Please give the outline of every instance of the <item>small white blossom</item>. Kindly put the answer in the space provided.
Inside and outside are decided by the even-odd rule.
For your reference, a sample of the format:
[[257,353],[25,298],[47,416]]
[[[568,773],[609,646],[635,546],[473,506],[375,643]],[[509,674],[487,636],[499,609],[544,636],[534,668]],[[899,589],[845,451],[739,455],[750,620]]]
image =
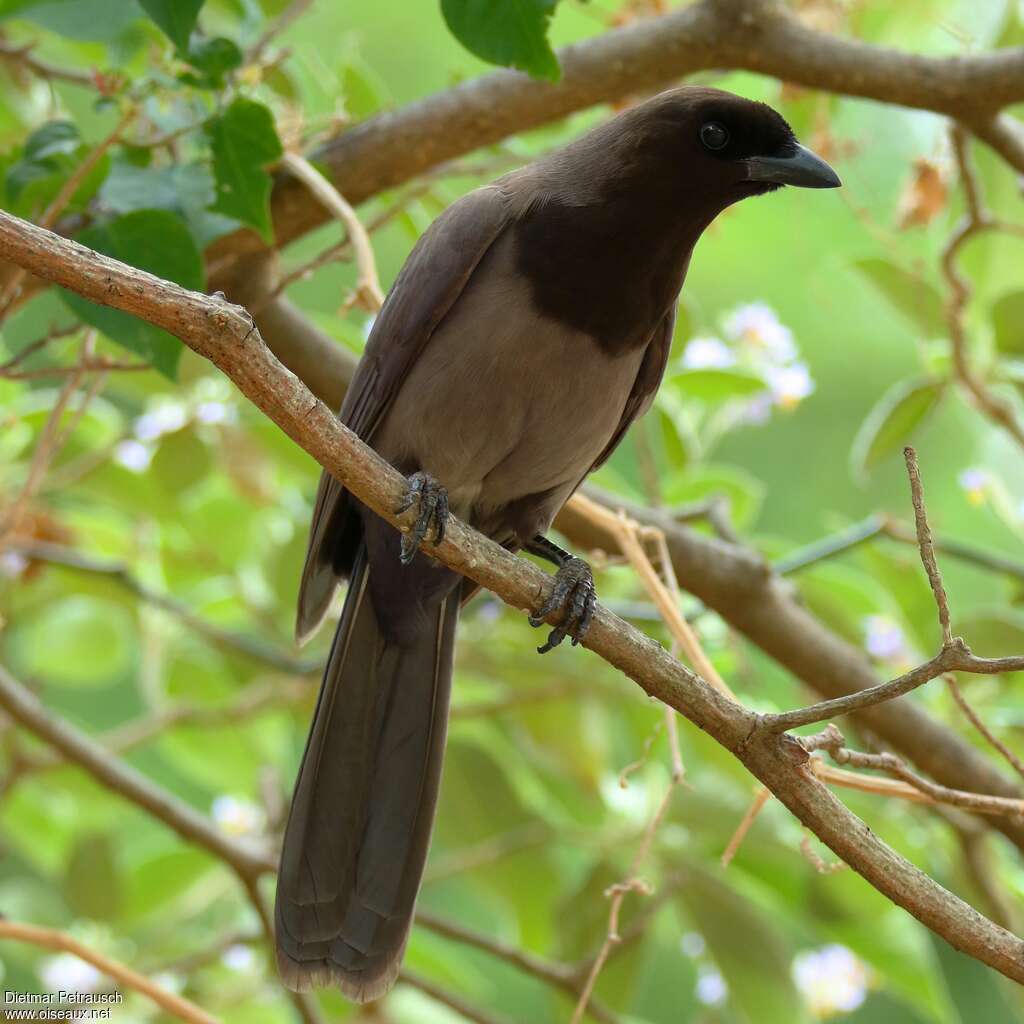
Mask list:
[[702,956],[706,949],[706,944],[702,935],[697,932],[687,932],[682,935],[680,942],[680,948],[684,955],[692,959]]
[[200,402],[196,407],[195,412],[196,419],[201,422],[210,424],[217,423],[234,422],[236,418],[234,407],[218,401]]
[[765,302],[755,302],[737,307],[726,319],[724,326],[726,334],[736,341],[745,343],[755,349],[761,350],[770,361],[780,365],[796,358],[797,350],[792,331],[781,322],[773,309]]
[[688,369],[721,369],[733,366],[736,362],[736,356],[726,343],[717,337],[709,336],[698,336],[689,341],[684,351],[681,364]]
[[29,564],[29,560],[19,552],[13,551],[4,551],[0,556],[0,575],[8,578],[15,579],[21,576]]
[[987,471],[979,467],[970,467],[959,473],[958,482],[966,493],[969,503],[976,505],[985,503],[989,479]]
[[728,993],[726,982],[720,973],[714,968],[708,965],[702,965],[698,970],[696,989],[697,1000],[708,1006],[720,1005],[725,1000]]
[[259,832],[263,824],[263,815],[261,809],[252,803],[229,795],[221,795],[214,799],[211,810],[213,819],[222,829],[230,834],[238,836],[252,835]]
[[908,652],[906,637],[901,627],[889,617],[878,615],[870,615],[864,620],[865,640],[866,650],[875,658],[890,660],[905,657]]
[[776,405],[786,409],[793,408],[802,400],[810,395],[816,388],[807,365],[801,361],[784,367],[766,367],[765,378]]
[[800,953],[794,959],[792,971],[795,984],[806,1000],[812,1013],[821,1018],[852,1011],[863,1003],[867,995],[870,979],[869,968],[846,947],[832,943],[820,949]]
[[69,953],[61,953],[46,960],[40,970],[40,976],[44,984],[50,991],[95,992],[98,988],[102,979],[100,972],[90,964]]
[[165,434],[171,433],[180,429],[184,426],[188,418],[186,408],[183,403],[175,401],[164,401],[135,420],[133,431],[137,439],[141,441],[149,441],[154,440]]
[[241,973],[251,972],[256,964],[257,959],[254,951],[250,946],[242,944],[236,944],[226,949],[221,958],[222,964],[230,970]]
[[154,453],[152,447],[135,440],[125,440],[116,445],[113,454],[114,461],[134,473],[142,473],[148,468]]

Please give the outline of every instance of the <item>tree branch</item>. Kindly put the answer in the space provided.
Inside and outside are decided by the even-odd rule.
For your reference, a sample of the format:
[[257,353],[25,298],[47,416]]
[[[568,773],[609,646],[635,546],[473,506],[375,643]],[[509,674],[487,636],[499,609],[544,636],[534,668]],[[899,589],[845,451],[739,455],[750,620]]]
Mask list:
[[0,938],[27,943],[50,950],[69,953],[94,966],[97,970],[128,988],[141,993],[172,1016],[191,1024],[217,1024],[217,1020],[192,1002],[164,989],[149,979],[118,961],[112,959],[85,945],[66,933],[52,929],[0,919]]
[[[756,729],[758,718],[683,667],[654,641],[598,605],[583,645],[632,678],[647,694],[669,704],[731,752],[819,838],[881,892],[959,949],[1024,984],[1024,942],[984,917],[888,847],[817,780],[808,765],[809,755],[794,738]],[[404,478],[339,422],[336,416],[270,354],[246,313],[218,298],[190,292],[0,211],[0,246],[10,260],[91,300],[122,309],[170,331],[225,372],[245,394],[357,498],[392,525],[408,531],[411,516],[394,514],[407,488]],[[424,544],[427,553],[490,590],[512,606],[536,611],[550,590],[551,577],[453,518],[441,544]],[[13,700],[17,717],[43,733],[47,728],[45,713],[37,701]],[[97,773],[104,767],[88,746],[59,733],[56,737]],[[184,836],[209,843],[205,821],[197,828],[187,813],[175,819]],[[266,869],[265,857],[253,853],[245,865],[252,875]],[[130,780],[135,793],[152,800],[141,780]],[[124,774],[108,772],[106,781],[125,787]]]
[[[1024,99],[1024,48],[1006,48],[987,54],[940,58],[906,53],[812,30],[777,5],[758,0],[705,0],[658,17],[645,19],[558,51],[563,74],[558,83],[539,82],[514,71],[497,71],[350,127],[311,156],[326,169],[331,182],[353,205],[403,183],[448,160],[589,107],[666,85],[694,72],[711,69],[744,69],[821,90],[947,114],[962,121],[1024,174],[1024,133],[1009,115],[996,116],[1001,108]],[[282,246],[323,223],[329,215],[295,178],[280,174],[272,197],[275,242]],[[220,271],[236,257],[264,247],[254,232],[238,231],[215,242],[207,252],[214,287],[222,288]]]

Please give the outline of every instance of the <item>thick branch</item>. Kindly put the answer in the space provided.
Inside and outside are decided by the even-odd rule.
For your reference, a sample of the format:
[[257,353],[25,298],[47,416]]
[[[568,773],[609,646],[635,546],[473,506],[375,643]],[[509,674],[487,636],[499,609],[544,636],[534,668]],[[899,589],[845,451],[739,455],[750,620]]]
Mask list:
[[[918,918],[954,946],[1024,984],[1024,942],[981,915],[889,848],[822,785],[808,768],[808,754],[793,738],[754,730],[757,717],[684,668],[659,645],[599,605],[583,644],[636,681],[646,693],[670,705],[732,752],[811,830],[883,894]],[[367,447],[269,353],[245,312],[218,299],[187,291],[0,212],[0,246],[10,260],[89,299],[130,312],[172,332],[230,376],[240,390],[338,479],[353,495],[393,525],[408,529],[409,524],[393,513],[407,489],[404,478]],[[426,551],[516,607],[536,610],[550,589],[551,578],[454,518],[441,545],[425,545]]]
[[110,755],[92,739],[68,723],[53,717],[42,704],[0,665],[0,706],[15,720],[58,750],[69,760],[81,766],[103,786],[122,795],[165,823],[187,841],[201,846],[236,870],[242,877],[251,878],[275,869],[276,865],[270,854],[250,846],[219,831],[207,818],[179,800],[128,765]]
[[[706,0],[659,17],[645,19],[559,51],[563,77],[555,84],[537,81],[515,71],[498,71],[352,126],[312,155],[352,205],[412,179],[440,163],[591,106],[663,86],[697,71],[715,68],[746,69],[818,89],[948,114],[964,121],[1024,173],[1024,144],[1018,124],[1007,116],[995,118],[1001,108],[1024,99],[1024,48],[1007,48],[989,54],[942,58],[916,55],[814,31],[780,8],[760,0]],[[281,174],[273,195],[274,237],[281,246],[323,223],[329,215],[298,181]],[[263,246],[254,232],[236,232],[215,243],[207,253],[215,281],[224,262]]]

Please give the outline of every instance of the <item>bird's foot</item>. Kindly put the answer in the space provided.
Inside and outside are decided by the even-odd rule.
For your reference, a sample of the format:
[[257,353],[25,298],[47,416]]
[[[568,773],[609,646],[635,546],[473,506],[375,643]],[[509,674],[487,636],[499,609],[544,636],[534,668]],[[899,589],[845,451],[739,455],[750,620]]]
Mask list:
[[540,627],[548,616],[559,607],[563,612],[562,622],[552,630],[545,644],[537,648],[543,654],[559,645],[566,636],[570,636],[573,646],[577,645],[584,637],[591,623],[596,603],[596,591],[590,566],[581,559],[570,556],[557,569],[551,593],[540,609],[528,619],[532,627]]
[[439,545],[444,539],[449,513],[449,503],[447,490],[428,474],[418,471],[408,477],[408,490],[404,499],[396,510],[396,514],[402,514],[417,505],[417,516],[411,530],[402,534],[400,559],[403,565],[407,565],[412,561],[433,524],[434,528],[434,543]]

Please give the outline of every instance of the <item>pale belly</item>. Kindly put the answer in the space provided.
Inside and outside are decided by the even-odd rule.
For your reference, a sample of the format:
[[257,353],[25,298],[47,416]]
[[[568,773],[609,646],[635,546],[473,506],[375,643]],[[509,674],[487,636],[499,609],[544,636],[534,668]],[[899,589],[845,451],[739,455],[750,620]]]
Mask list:
[[642,348],[613,357],[604,353],[591,338],[535,313],[524,280],[501,264],[509,258],[499,250],[480,287],[469,286],[418,359],[373,438],[373,445],[389,462],[413,462],[447,487],[454,511],[483,519],[491,512],[530,495],[576,486],[617,431],[644,354]]

